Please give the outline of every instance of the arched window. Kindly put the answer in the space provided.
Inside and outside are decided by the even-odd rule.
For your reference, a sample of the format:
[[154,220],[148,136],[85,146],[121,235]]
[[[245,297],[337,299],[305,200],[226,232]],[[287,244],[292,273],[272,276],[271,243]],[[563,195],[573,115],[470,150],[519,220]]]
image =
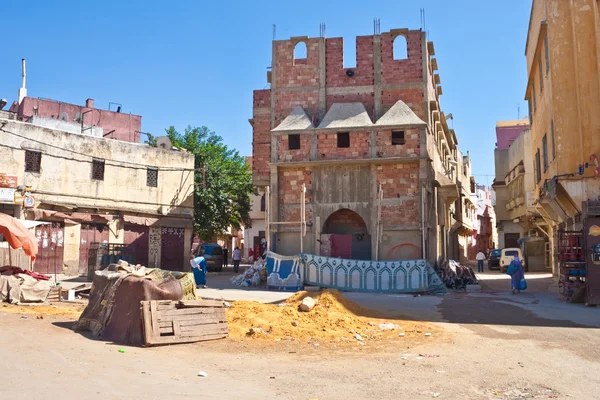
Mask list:
[[296,62],[303,59],[305,61],[300,63],[305,63],[307,56],[307,47],[305,42],[299,41],[296,45],[294,49],[294,65],[298,63]]
[[396,60],[401,60],[408,59],[407,42],[405,37],[401,35],[399,35],[394,39],[393,46],[393,59]]
[[266,198],[264,193],[261,198],[260,207],[260,211],[262,212],[266,211]]

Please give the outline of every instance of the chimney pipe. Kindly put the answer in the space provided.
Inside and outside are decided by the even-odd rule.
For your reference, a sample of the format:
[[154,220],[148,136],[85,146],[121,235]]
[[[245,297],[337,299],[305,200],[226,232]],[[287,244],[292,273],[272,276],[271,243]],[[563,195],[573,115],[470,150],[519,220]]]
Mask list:
[[19,90],[18,102],[19,104],[20,105],[25,97],[27,97],[26,80],[26,63],[25,59],[22,59],[22,84],[20,89]]
[[90,98],[89,97],[86,101],[86,107],[89,108],[94,108],[94,99]]

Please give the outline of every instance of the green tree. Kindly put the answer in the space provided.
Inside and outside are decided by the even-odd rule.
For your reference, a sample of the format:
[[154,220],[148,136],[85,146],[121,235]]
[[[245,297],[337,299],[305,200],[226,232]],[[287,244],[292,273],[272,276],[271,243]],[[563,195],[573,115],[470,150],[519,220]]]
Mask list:
[[215,233],[219,234],[227,230],[231,226],[237,229],[249,225],[250,195],[256,192],[252,180],[252,175],[244,159],[235,149],[230,149],[222,142],[222,138],[206,127],[194,127],[188,126],[182,135],[172,126],[165,130],[174,147],[184,148],[195,155],[195,207],[194,218],[195,232],[205,240],[209,240]]

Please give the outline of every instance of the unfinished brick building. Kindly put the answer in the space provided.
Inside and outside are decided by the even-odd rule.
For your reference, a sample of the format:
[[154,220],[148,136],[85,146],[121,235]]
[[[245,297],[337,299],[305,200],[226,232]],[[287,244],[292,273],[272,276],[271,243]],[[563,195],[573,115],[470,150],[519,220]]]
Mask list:
[[[427,41],[425,33],[419,30],[397,29],[386,33],[356,37],[356,68],[343,68],[343,38],[301,37],[273,41],[272,65],[267,77],[271,89],[253,91],[253,179],[258,189],[270,186],[269,213],[271,222],[300,221],[301,185],[306,185],[306,215],[308,230],[303,242],[304,252],[356,259],[407,259],[424,258],[432,260],[446,252],[453,204],[458,198],[456,171],[457,140],[439,107],[439,97],[442,93],[433,43]],[[299,225],[271,225],[270,249],[282,254],[297,254],[300,250]],[[396,40],[406,44],[403,58],[394,53]],[[306,45],[306,58],[294,58],[295,47]]]

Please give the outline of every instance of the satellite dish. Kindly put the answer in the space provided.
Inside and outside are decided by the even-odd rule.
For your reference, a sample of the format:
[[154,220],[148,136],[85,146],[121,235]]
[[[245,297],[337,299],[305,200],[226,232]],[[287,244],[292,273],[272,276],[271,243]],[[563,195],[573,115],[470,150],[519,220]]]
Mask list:
[[157,148],[168,149],[166,150],[171,149],[172,145],[170,140],[167,136],[157,137]]

